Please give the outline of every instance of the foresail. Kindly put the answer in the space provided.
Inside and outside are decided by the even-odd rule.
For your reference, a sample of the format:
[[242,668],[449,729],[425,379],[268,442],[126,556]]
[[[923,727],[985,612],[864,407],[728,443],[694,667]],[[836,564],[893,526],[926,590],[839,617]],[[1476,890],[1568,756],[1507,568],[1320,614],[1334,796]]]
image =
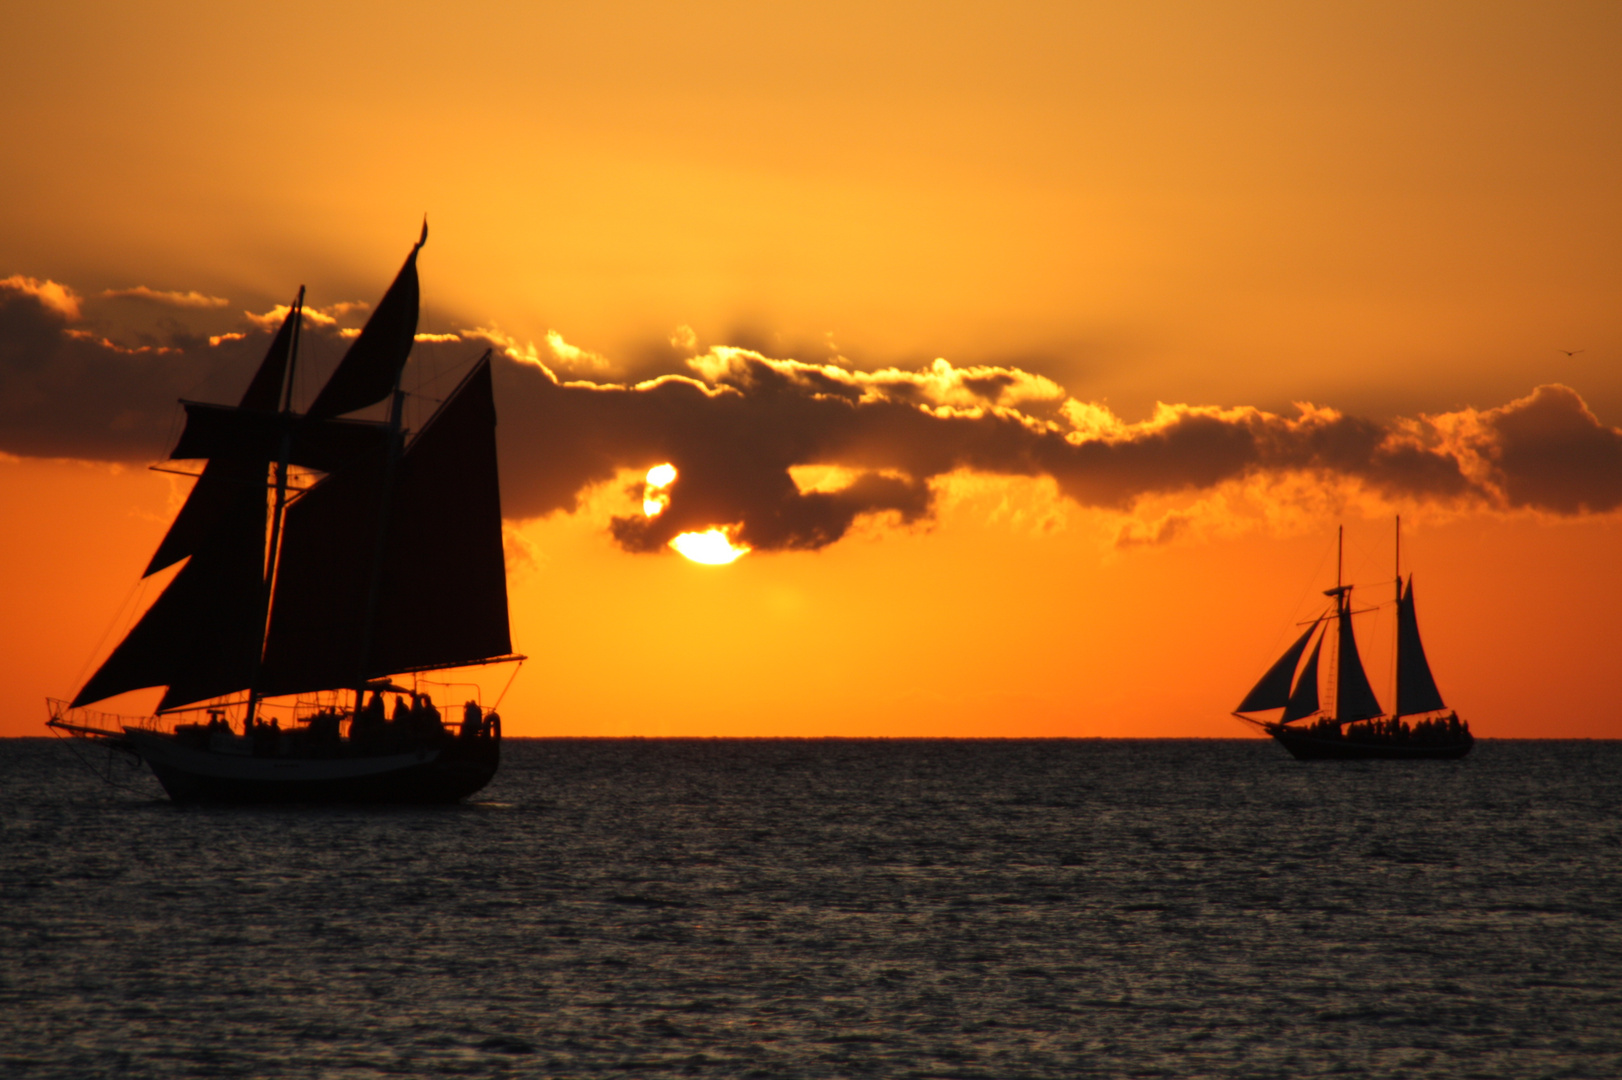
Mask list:
[[1319,683],[1319,660],[1323,639],[1320,635],[1287,703],[1281,719],[1284,724],[1317,713],[1320,708]]
[[1285,706],[1290,699],[1292,677],[1311,636],[1317,630],[1321,620],[1315,620],[1262,677],[1240,704],[1235,711],[1242,713],[1268,710]]
[[213,524],[179,573],[77,695],[72,704],[76,707],[134,689],[155,686],[168,686],[161,709],[248,689],[262,634],[261,608],[265,551],[266,491],[262,476],[256,484],[221,485]]
[[1382,715],[1383,711],[1369,683],[1360,658],[1353,631],[1349,597],[1342,596],[1338,623],[1337,685],[1335,714],[1337,719],[1344,722],[1370,718]]
[[1413,595],[1412,576],[1398,604],[1397,715],[1407,715],[1444,709],[1445,705],[1436,685],[1418,632]]
[[417,254],[427,238],[427,225],[424,221],[421,237],[408,256],[402,268],[330,378],[306,413],[313,417],[334,417],[366,407],[382,400],[390,394],[412,348],[419,314],[419,286],[416,265]]

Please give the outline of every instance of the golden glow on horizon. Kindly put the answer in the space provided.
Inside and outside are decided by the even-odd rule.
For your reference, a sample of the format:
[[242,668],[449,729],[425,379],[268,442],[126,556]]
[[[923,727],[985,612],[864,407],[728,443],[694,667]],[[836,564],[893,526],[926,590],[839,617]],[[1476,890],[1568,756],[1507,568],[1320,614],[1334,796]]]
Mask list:
[[710,565],[723,565],[730,564],[751,550],[748,546],[735,544],[729,534],[730,529],[713,528],[704,532],[680,534],[670,541],[670,546],[685,557],[693,561]]
[[676,480],[677,472],[673,465],[666,463],[651,468],[646,475],[646,488],[642,505],[645,516],[652,518],[657,516],[668,507],[670,497],[667,488]]

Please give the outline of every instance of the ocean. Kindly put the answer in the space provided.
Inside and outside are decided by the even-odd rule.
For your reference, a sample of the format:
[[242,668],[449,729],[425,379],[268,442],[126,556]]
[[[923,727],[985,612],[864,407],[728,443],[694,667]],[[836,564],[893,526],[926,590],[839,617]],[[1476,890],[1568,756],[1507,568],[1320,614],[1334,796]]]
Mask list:
[[0,1073],[7,1077],[1196,1077],[1622,1077],[1622,742],[1481,741],[1463,762],[1297,762],[1264,741],[508,740],[497,780],[467,805],[428,809],[175,807],[143,772],[122,769],[112,789],[83,769],[65,741],[0,741]]

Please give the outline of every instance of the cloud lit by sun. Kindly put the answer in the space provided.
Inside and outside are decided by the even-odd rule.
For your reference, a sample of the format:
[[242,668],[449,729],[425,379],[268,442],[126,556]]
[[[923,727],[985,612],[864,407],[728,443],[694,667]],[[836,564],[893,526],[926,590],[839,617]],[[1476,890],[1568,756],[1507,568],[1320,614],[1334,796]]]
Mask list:
[[670,540],[670,547],[690,560],[711,565],[728,565],[751,550],[747,545],[735,544],[725,528],[713,528],[703,532],[683,533]]

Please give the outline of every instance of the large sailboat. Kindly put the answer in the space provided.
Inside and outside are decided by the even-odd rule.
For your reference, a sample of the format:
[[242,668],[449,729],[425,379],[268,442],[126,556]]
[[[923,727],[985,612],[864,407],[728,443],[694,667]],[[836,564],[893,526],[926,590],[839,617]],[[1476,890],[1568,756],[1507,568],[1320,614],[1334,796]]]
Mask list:
[[[50,700],[48,727],[143,759],[175,802],[450,802],[466,797],[491,781],[500,760],[500,718],[472,686],[432,682],[434,671],[524,659],[511,653],[505,583],[490,356],[487,350],[416,434],[404,428],[401,375],[415,338],[419,304],[416,256],[427,238],[426,222],[404,265],[321,391],[301,414],[292,402],[304,298],[302,288],[238,406],[185,402],[186,424],[170,458],[206,463],[144,574],[149,576],[186,560],[169,584],[70,702]],[[134,718],[91,711],[86,706],[127,691],[164,686],[155,715]],[[348,417],[388,399],[386,421]],[[456,712],[445,721],[435,695]]]
[[[1343,529],[1338,538],[1336,587],[1324,591],[1332,605],[1312,620],[1233,712],[1235,716],[1266,731],[1298,759],[1355,758],[1449,759],[1469,754],[1474,741],[1467,724],[1446,706],[1436,685],[1418,631],[1411,573],[1405,585],[1400,564],[1400,517],[1397,526],[1395,710],[1386,715],[1371,687],[1359,653],[1353,628],[1352,585],[1343,584]],[[1329,635],[1335,636],[1327,694],[1320,697],[1320,656]],[[1251,714],[1283,709],[1275,720],[1261,720]]]

